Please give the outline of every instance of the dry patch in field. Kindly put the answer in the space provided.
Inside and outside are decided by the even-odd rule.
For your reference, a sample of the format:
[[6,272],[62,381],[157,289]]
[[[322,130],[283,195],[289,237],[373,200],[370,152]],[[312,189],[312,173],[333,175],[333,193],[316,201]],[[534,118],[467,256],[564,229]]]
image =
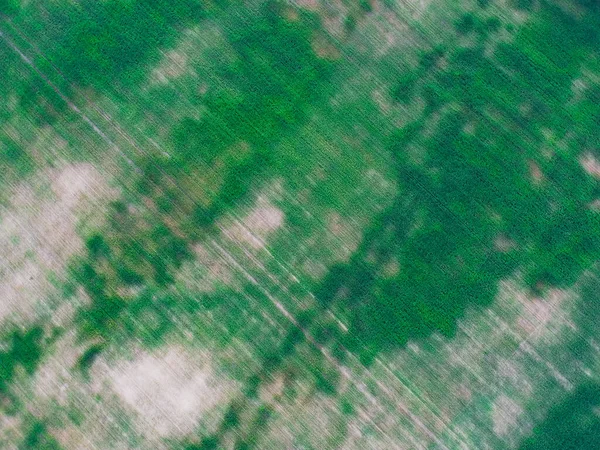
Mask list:
[[[138,431],[129,426],[121,405],[102,393],[95,391],[78,372],[75,365],[85,349],[77,342],[76,332],[72,330],[59,338],[54,344],[33,377],[21,379],[17,382],[17,388],[13,389],[19,396],[26,409],[28,414],[44,423],[49,434],[55,438],[63,450],[101,449],[106,448],[121,449],[134,448],[127,443],[130,438],[140,441]],[[158,450],[160,446],[154,445],[152,450]]]
[[273,201],[281,190],[281,183],[277,183],[269,192],[260,194],[256,200],[253,208],[240,220],[235,220],[233,224],[222,228],[223,234],[228,238],[239,243],[241,246],[248,247],[254,250],[259,250],[264,248],[269,237],[283,226],[285,217],[283,211],[274,205]]
[[314,11],[318,9],[320,5],[319,4],[319,0],[292,0],[291,3],[296,5],[302,8],[305,8]]
[[43,363],[35,373],[32,386],[34,394],[36,398],[36,404],[41,405],[49,402],[53,402],[65,408],[69,403],[69,397],[70,389],[75,387],[82,388],[70,372],[71,368],[75,367],[77,361],[82,353],[82,349],[76,344],[76,336],[74,332],[70,332],[58,340],[51,356],[45,359]]
[[555,335],[559,328],[563,326],[574,327],[568,316],[576,295],[570,291],[558,289],[550,289],[542,296],[535,296],[522,287],[514,280],[506,280],[500,283],[500,288],[498,299],[502,307],[508,308],[511,312],[516,313],[513,331],[520,335],[528,336],[530,340],[535,340],[545,334]]
[[516,402],[507,396],[505,395],[501,395],[493,402],[492,409],[493,431],[497,436],[506,436],[514,429],[518,422],[519,418],[524,412],[522,407]]
[[539,166],[535,161],[529,159],[528,164],[530,175],[535,184],[540,184],[544,179],[544,175]]
[[326,217],[328,236],[325,245],[336,250],[336,260],[333,262],[347,262],[358,247],[362,239],[361,228],[358,224],[354,223],[347,217],[343,217],[338,213],[332,210]]
[[30,183],[17,186],[12,194],[8,205],[0,209],[0,250],[5,257],[0,262],[0,295],[1,301],[0,320],[15,314],[20,315],[29,313],[36,302],[42,300],[51,287],[47,277],[50,272],[60,274],[69,258],[81,249],[83,244],[78,232],[79,227],[98,227],[104,218],[104,209],[97,205],[106,205],[109,200],[116,197],[117,192],[109,187],[103,175],[92,164],[80,163],[48,170]]
[[150,84],[157,84],[164,85],[185,75],[189,75],[193,77],[198,77],[193,65],[194,59],[201,55],[205,49],[222,40],[222,37],[214,34],[219,32],[213,27],[193,27],[183,31],[181,38],[175,46],[169,50],[161,51],[162,57],[158,64],[152,71],[150,78]]
[[596,178],[600,178],[600,163],[591,153],[587,153],[580,157],[580,162],[585,171],[590,175]]
[[131,360],[118,362],[110,365],[105,361],[94,365],[95,388],[102,393],[107,387],[116,394],[122,403],[136,414],[138,428],[148,437],[180,437],[191,433],[201,420],[214,408],[220,405],[225,405],[237,389],[235,383],[217,374],[211,364],[210,354],[196,354],[182,347],[168,346],[159,351],[152,353],[141,351]]
[[[370,50],[375,51],[376,55],[381,57],[389,52],[403,47],[412,43],[414,33],[405,21],[401,20],[398,15],[384,8],[381,9],[378,13],[367,16],[364,22],[364,28],[366,36],[371,36],[370,40],[362,38],[370,44]],[[426,4],[417,12],[414,10],[416,14],[421,14],[426,8]]]
[[17,450],[16,443],[22,440],[21,431],[21,420],[17,417],[4,414],[0,414],[0,447],[7,450]]
[[260,442],[260,446],[267,449],[300,448],[304,445],[310,448],[339,448],[343,442],[345,433],[345,419],[341,414],[337,400],[320,394],[305,392],[307,387],[297,384],[296,388],[303,393],[295,400],[282,398],[279,402],[272,404],[276,412],[275,419],[266,431]]
[[[89,371],[89,379],[80,375],[75,365],[84,350],[76,341],[75,333],[69,333],[60,338],[31,381],[19,386],[17,391],[28,408],[28,412],[46,423],[49,432],[65,450],[98,449],[112,448],[124,450],[134,448],[158,450],[171,448],[168,439],[179,439],[197,431],[197,427],[205,431],[215,430],[232,398],[239,394],[239,385],[215,369],[211,354],[203,350],[185,348],[178,344],[168,343],[155,351],[147,351],[138,347],[110,348],[94,362]],[[2,425],[0,421],[0,440],[2,436]],[[123,357],[123,351],[130,356]]]
[[185,49],[177,49],[163,52],[163,57],[158,67],[155,68],[152,72],[152,77],[158,84],[165,84],[172,80],[180,77],[188,71],[188,57]]
[[234,273],[229,265],[220,257],[210,250],[208,246],[198,243],[193,248],[195,259],[185,263],[177,272],[176,279],[183,286],[185,290],[190,290],[197,293],[213,293],[221,287],[235,290],[239,287],[239,283]]

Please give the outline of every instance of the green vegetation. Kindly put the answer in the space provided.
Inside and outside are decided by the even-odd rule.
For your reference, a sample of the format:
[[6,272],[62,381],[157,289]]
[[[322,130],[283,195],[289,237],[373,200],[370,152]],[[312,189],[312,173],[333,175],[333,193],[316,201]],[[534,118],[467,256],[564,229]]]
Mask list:
[[47,38],[56,44],[45,49],[45,59],[40,58],[38,62],[42,68],[49,68],[48,64],[55,65],[69,82],[81,87],[92,87],[103,90],[118,88],[141,81],[148,63],[157,60],[160,48],[167,46],[175,39],[177,30],[191,22],[200,20],[205,14],[206,8],[201,1],[186,0],[170,3],[154,2],[147,0],[138,0],[127,2],[112,0],[100,2],[87,0],[73,4],[54,2],[49,4],[46,34]]
[[7,169],[0,174],[0,185],[4,184],[6,180],[23,178],[31,173],[34,167],[34,163],[30,155],[10,138],[5,138],[0,141],[0,164]]
[[[467,310],[488,308],[497,297],[499,282],[515,275],[536,295],[575,285],[600,257],[600,217],[590,205],[600,197],[600,186],[580,163],[588,153],[600,158],[600,89],[594,75],[600,71],[600,19],[596,2],[579,0],[577,15],[553,1],[514,1],[523,24],[499,14],[499,5],[479,0],[481,10],[448,12],[443,37],[433,36],[428,23],[438,12],[401,12],[396,2],[344,1],[314,10],[276,1],[258,1],[242,7],[225,1],[84,0],[79,2],[0,2],[2,30],[33,62],[21,61],[9,45],[1,48],[0,91],[8,106],[0,115],[10,122],[0,140],[1,187],[26,176],[56,155],[34,146],[35,135],[11,139],[24,123],[36,132],[51,127],[77,157],[112,172],[123,196],[109,206],[105,223],[86,237],[84,251],[71,261],[63,297],[52,302],[52,308],[76,300],[77,360],[70,369],[81,375],[76,382],[89,384],[94,362],[105,352],[141,345],[152,351],[168,342],[207,348],[227,361],[209,361],[244,384],[218,417],[192,434],[168,439],[170,444],[189,450],[220,448],[259,448],[275,424],[318,400],[356,426],[365,416],[367,396],[378,390],[361,368],[383,354],[382,365],[397,357],[388,372],[409,371],[389,392],[404,401],[400,383],[435,415],[467,420],[468,406],[453,416],[436,392],[422,392],[419,383],[412,384],[410,369],[427,358],[432,333],[452,338]],[[588,385],[554,408],[522,449],[595,445],[598,387]],[[222,237],[219,220],[240,213],[260,187],[276,180],[284,225],[264,249],[250,249]],[[35,372],[47,343],[41,326],[12,332],[0,352],[0,406],[11,403],[11,383]],[[597,280],[588,279],[581,286],[581,308],[572,316],[582,335],[565,345],[587,366],[595,367],[589,338],[597,332]],[[23,448],[58,449],[52,433],[61,420],[87,426],[70,404],[51,422],[22,425]],[[240,264],[208,286],[192,287],[213,262],[212,245]],[[153,79],[172,48],[187,67],[167,83]],[[131,159],[136,170],[103,163],[115,155],[109,140]],[[46,79],[58,87],[89,119],[81,121]],[[421,355],[395,351],[419,339]],[[394,408],[395,397],[381,400],[381,418]],[[467,376],[459,394],[470,398]],[[364,371],[380,377],[381,364]],[[102,131],[91,139],[90,121]],[[207,37],[216,39],[208,45],[193,47]],[[245,365],[231,360],[238,350]],[[143,441],[137,429],[128,438]]]
[[520,447],[521,450],[592,450],[600,447],[600,418],[597,411],[600,406],[600,385],[594,384],[588,384],[579,387],[563,401],[552,408],[543,422],[535,428],[532,436],[524,441]]
[[[227,86],[219,87],[204,98],[191,100],[200,102],[206,113],[202,119],[184,118],[173,132],[173,152],[170,158],[159,159],[153,155],[140,162],[143,172],[135,186],[138,192],[134,202],[154,203],[153,217],[142,216],[122,202],[114,203],[110,218],[110,226],[105,235],[91,236],[87,243],[87,256],[73,267],[73,275],[92,299],[92,305],[80,312],[83,336],[109,337],[117,328],[128,327],[126,311],[136,317],[146,308],[152,308],[150,298],[144,294],[133,299],[124,294],[130,288],[149,284],[164,288],[173,283],[172,273],[191,257],[190,244],[205,235],[220,216],[245,197],[253,183],[269,168],[273,152],[280,139],[291,134],[304,121],[311,106],[323,93],[319,88],[330,73],[330,62],[317,58],[310,46],[310,17],[291,23],[281,16],[275,6],[269,5],[263,8],[250,26],[234,26],[227,38],[236,55],[235,63],[222,66],[217,71],[219,76],[229,81]],[[180,303],[167,301],[153,309],[160,317],[166,317],[169,305]],[[157,328],[148,334],[159,343],[161,332]]]
[[88,371],[96,359],[102,351],[104,347],[101,343],[96,345],[93,345],[87,349],[79,359],[77,363],[78,368],[87,379]]
[[[579,76],[588,55],[598,50],[597,16],[584,16],[579,23],[554,7],[545,6],[512,43],[499,44],[491,58],[484,52],[489,30],[480,30],[476,46],[439,48],[425,54],[419,69],[404,76],[392,95],[396,101],[407,102],[420,95],[426,102],[422,117],[398,132],[391,147],[396,164],[399,193],[396,202],[376,220],[350,263],[333,269],[317,292],[322,305],[343,308],[351,324],[351,333],[343,338],[351,350],[362,351],[366,362],[376,353],[437,332],[450,337],[455,333],[456,321],[469,306],[487,306],[495,298],[498,282],[519,268],[532,290],[570,286],[600,256],[600,230],[597,213],[588,206],[599,196],[598,185],[584,171],[577,158],[591,145],[569,137],[569,131],[578,128],[582,137],[597,136],[600,131],[597,106],[594,91],[585,94],[585,100],[566,107],[573,80]],[[546,132],[550,129],[556,142],[545,157],[540,150],[546,145]],[[476,32],[475,22],[463,18],[459,28],[463,33]],[[386,274],[386,267],[399,266],[399,274]],[[544,179],[535,180],[537,169]]]
[[9,396],[10,385],[14,378],[18,369],[22,369],[25,373],[30,375],[34,373],[40,361],[43,351],[43,330],[39,327],[34,327],[26,331],[17,330],[10,333],[3,344],[4,349],[0,351],[0,400],[5,397]]
[[0,18],[5,17],[11,16],[17,12],[20,6],[20,0],[0,0]]
[[19,450],[61,450],[62,447],[57,442],[48,432],[45,425],[43,423],[36,421],[31,426],[23,442],[19,448]]

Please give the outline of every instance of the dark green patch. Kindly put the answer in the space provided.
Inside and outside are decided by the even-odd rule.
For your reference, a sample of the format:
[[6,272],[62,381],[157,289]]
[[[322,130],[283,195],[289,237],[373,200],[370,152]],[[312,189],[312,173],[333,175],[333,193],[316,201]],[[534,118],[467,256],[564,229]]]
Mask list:
[[[403,76],[393,96],[404,103],[419,94],[427,103],[422,117],[397,133],[391,146],[400,194],[392,206],[375,220],[350,263],[333,268],[316,293],[323,306],[340,308],[350,322],[350,332],[339,337],[351,349],[359,352],[364,362],[369,362],[379,351],[403,345],[409,340],[424,338],[435,332],[451,338],[455,332],[456,322],[470,306],[488,306],[495,297],[499,281],[519,268],[531,290],[570,286],[600,255],[599,215],[588,207],[599,195],[598,184],[583,171],[577,159],[584,148],[592,149],[600,132],[599,121],[582,119],[598,116],[597,103],[587,100],[570,103],[573,83],[590,55],[598,55],[598,19],[594,14],[576,20],[547,5],[517,37],[514,43],[499,45],[492,58],[484,52],[485,39],[471,47],[436,48],[423,56],[420,67],[412,74]],[[547,130],[552,130],[556,139],[565,138],[567,148],[543,156]],[[480,34],[488,33],[467,15],[459,25],[465,33],[478,29]],[[545,179],[535,182],[531,167],[538,166]],[[497,239],[505,239],[512,244],[503,250],[497,246]],[[572,137],[575,128],[583,139],[593,138],[594,144]],[[400,269],[397,274],[385,273],[392,263]],[[595,95],[593,89],[584,96]]]
[[10,398],[10,385],[13,381],[19,367],[24,370],[26,374],[31,375],[34,373],[42,357],[44,344],[43,331],[41,327],[34,327],[26,331],[18,330],[12,332],[7,336],[2,344],[5,349],[0,352],[0,406],[5,398]]
[[0,18],[8,17],[14,14],[19,10],[20,6],[20,0],[0,0]]
[[0,186],[7,182],[24,177],[32,173],[34,166],[34,161],[24,148],[9,138],[7,137],[0,139],[0,165],[3,169],[0,173]]
[[[211,232],[215,221],[246,196],[262,173],[271,168],[272,153],[282,137],[290,137],[307,118],[315,102],[325,94],[325,82],[332,69],[332,64],[316,57],[310,43],[314,19],[308,15],[293,23],[283,17],[278,4],[268,3],[252,15],[253,20],[246,24],[246,18],[234,19],[235,25],[227,28],[226,38],[236,54],[236,62],[215,67],[215,75],[228,83],[222,86],[217,84],[203,98],[190,98],[206,111],[201,119],[183,119],[172,133],[174,143],[171,158],[151,156],[139,162],[143,173],[134,185],[137,190],[134,202],[155,204],[157,210],[152,217],[142,216],[123,202],[114,204],[110,216],[110,227],[104,234],[91,236],[87,242],[87,256],[74,267],[73,274],[92,299],[92,305],[79,313],[83,336],[109,338],[115,331],[130,327],[128,316],[139,317],[147,309],[157,316],[157,328],[142,333],[144,342],[158,343],[170,325],[168,309],[174,302],[166,301],[158,307],[150,306],[154,300],[144,295],[132,299],[123,293],[149,284],[163,289],[173,283],[173,272],[192,256],[191,244]],[[205,175],[220,181],[208,186],[197,182]]]
[[214,437],[205,437],[197,444],[190,444],[184,447],[184,450],[217,450],[219,447],[219,442],[218,438]]
[[19,447],[19,450],[61,450],[62,447],[57,442],[48,432],[46,426],[41,422],[35,421],[27,433],[23,442]]
[[123,86],[129,86],[143,78],[147,66],[159,58],[159,49],[169,46],[176,36],[177,31],[187,24],[202,19],[206,11],[202,1],[186,0],[170,3],[154,2],[150,0],[137,0],[125,3],[114,0],[99,2],[88,0],[73,4],[53,2],[47,6],[46,18],[41,20],[45,27],[46,38],[51,45],[47,45],[44,52],[47,60],[40,58],[36,63],[44,69],[50,69],[49,64],[55,65],[69,83],[74,83],[80,86],[112,91]]
[[99,344],[97,345],[93,345],[84,352],[82,356],[78,360],[76,366],[82,373],[86,378],[90,368],[103,349],[105,345]]
[[598,408],[600,408],[600,385],[591,384],[579,387],[564,400],[552,408],[542,423],[534,429],[533,435],[525,440],[520,447],[521,450],[594,450],[600,448],[600,416]]

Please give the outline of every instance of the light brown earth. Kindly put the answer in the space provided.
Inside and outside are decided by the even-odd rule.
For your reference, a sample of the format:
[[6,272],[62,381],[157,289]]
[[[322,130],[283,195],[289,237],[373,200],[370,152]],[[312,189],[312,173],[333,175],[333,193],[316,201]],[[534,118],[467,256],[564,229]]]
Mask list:
[[269,237],[283,226],[285,217],[282,210],[275,206],[274,201],[278,196],[281,191],[281,183],[277,182],[266,192],[259,194],[254,203],[252,209],[239,219],[235,217],[232,224],[222,228],[223,234],[229,239],[239,243],[240,246],[255,250],[259,250],[264,248]]
[[580,162],[583,167],[588,174],[596,178],[600,178],[600,163],[591,153],[587,153],[580,157]]
[[217,375],[211,366],[210,355],[196,353],[179,346],[165,346],[158,351],[151,353],[141,350],[132,360],[109,363],[104,361],[93,368],[99,393],[107,387],[115,393],[124,405],[140,418],[136,422],[145,433],[152,436],[165,437],[184,436],[192,432],[204,414],[219,404],[226,404],[236,386],[233,382]]
[[8,317],[27,315],[38,302],[43,301],[52,288],[48,276],[52,274],[60,276],[70,258],[82,249],[83,243],[79,233],[80,228],[91,229],[101,226],[108,201],[117,197],[117,191],[110,187],[105,177],[89,163],[78,163],[45,170],[31,182],[16,186],[10,196],[9,203],[0,209],[0,251],[4,256],[0,261],[0,321]]

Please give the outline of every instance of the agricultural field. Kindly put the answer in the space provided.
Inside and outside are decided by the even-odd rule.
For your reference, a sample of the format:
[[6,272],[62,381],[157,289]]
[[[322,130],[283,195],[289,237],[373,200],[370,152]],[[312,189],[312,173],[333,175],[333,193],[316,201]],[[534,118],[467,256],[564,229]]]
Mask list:
[[600,448],[600,3],[594,0],[173,0],[0,0],[0,450],[79,450],[340,449],[591,450]]

